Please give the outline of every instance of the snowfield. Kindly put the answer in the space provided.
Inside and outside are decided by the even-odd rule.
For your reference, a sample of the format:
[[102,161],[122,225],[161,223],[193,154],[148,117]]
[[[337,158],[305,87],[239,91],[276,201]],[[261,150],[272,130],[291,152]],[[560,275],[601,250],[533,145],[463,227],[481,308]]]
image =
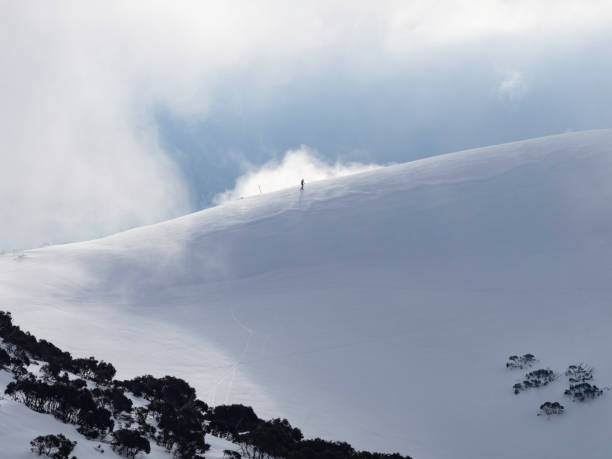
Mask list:
[[[419,459],[464,458],[609,458],[611,454],[612,392],[590,402],[573,403],[562,395],[568,384],[564,375],[548,386],[513,395],[512,387],[526,372],[504,368],[509,354],[533,353],[540,361],[534,368],[549,368],[562,373],[568,365],[583,362],[595,368],[595,381],[601,388],[612,383],[612,129],[565,134],[444,155],[331,180],[308,183],[302,193],[296,188],[239,200],[167,222],[92,241],[0,255],[0,308],[12,311],[15,323],[79,357],[92,355],[115,364],[120,379],[147,373],[183,377],[198,390],[198,396],[209,404],[240,403],[252,405],[260,417],[284,416],[307,435],[347,441],[358,449],[396,451]],[[46,425],[22,428],[24,407],[5,400],[0,403],[0,457],[29,457],[27,442],[37,434],[75,430],[44,415]],[[536,416],[544,401],[560,401],[567,409],[562,416]]]

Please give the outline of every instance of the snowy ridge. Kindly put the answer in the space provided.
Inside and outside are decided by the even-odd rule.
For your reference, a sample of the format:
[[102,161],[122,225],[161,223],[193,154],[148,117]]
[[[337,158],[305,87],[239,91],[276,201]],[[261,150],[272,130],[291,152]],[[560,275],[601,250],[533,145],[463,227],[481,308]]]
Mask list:
[[[612,385],[612,365],[608,357],[610,349],[612,252],[612,130],[566,134],[461,152],[306,185],[303,193],[296,188],[236,201],[164,223],[89,242],[44,248],[0,256],[0,306],[11,310],[18,324],[72,352],[114,362],[120,378],[149,372],[181,376],[195,386],[201,398],[210,404],[239,403],[252,404],[261,417],[285,416],[310,436],[347,440],[359,449],[396,451],[419,458],[525,457],[602,458],[609,456],[607,425],[612,422],[610,395],[581,405],[564,399],[561,381],[516,395],[511,388],[523,375],[504,368],[508,355],[533,353],[556,372],[583,361],[595,368],[599,385]],[[544,401],[563,401],[567,412],[549,422],[536,414]]]

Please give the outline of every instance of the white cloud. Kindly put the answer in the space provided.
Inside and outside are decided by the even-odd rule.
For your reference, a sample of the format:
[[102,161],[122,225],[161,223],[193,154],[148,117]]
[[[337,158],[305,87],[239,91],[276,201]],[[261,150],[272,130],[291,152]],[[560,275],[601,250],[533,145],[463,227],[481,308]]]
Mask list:
[[521,72],[517,70],[503,72],[503,78],[498,87],[498,95],[504,100],[514,102],[520,99],[525,92],[527,87]]
[[336,162],[332,164],[327,162],[319,157],[316,151],[306,146],[302,146],[298,149],[288,151],[280,162],[276,161],[271,161],[259,167],[250,166],[248,171],[237,180],[234,188],[218,194],[212,199],[217,205],[227,201],[255,195],[265,192],[266,193],[299,186],[301,179],[308,183],[320,180],[349,175],[382,167],[375,164],[349,163]]

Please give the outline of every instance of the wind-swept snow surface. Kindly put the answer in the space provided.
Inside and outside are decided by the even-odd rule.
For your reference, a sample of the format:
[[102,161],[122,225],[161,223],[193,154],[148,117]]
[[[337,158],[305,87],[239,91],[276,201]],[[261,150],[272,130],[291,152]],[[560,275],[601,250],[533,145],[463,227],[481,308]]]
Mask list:
[[[306,184],[304,192],[292,189],[232,202],[168,222],[85,243],[45,248],[0,256],[0,301],[19,325],[69,351],[114,362],[121,378],[151,371],[185,378],[197,388],[200,397],[211,404],[231,402],[252,404],[261,416],[284,416],[308,435],[348,441],[365,450],[395,450],[421,458],[608,458],[611,450],[612,392],[590,403],[573,403],[562,396],[568,382],[564,376],[547,386],[513,395],[512,386],[526,372],[504,368],[508,355],[534,353],[540,366],[562,372],[570,364],[585,362],[594,367],[598,386],[612,384],[612,130],[568,134],[450,154],[337,179]],[[566,408],[565,414],[547,419],[536,414],[544,401],[560,401]]]

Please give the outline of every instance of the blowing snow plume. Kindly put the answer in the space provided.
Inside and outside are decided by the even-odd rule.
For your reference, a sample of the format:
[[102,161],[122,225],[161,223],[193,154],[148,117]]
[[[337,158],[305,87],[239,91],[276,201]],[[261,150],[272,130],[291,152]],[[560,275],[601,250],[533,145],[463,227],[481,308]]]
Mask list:
[[280,162],[273,160],[266,163],[258,168],[253,168],[237,179],[234,188],[215,195],[213,201],[216,205],[232,200],[255,195],[299,186],[301,179],[305,179],[306,185],[310,182],[349,175],[379,168],[381,165],[358,163],[354,162],[344,163],[337,161],[331,164],[320,158],[315,150],[306,146],[302,146],[298,149],[288,151]]

